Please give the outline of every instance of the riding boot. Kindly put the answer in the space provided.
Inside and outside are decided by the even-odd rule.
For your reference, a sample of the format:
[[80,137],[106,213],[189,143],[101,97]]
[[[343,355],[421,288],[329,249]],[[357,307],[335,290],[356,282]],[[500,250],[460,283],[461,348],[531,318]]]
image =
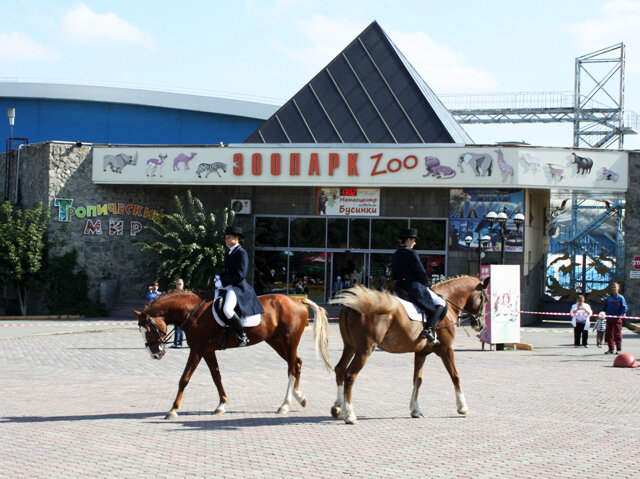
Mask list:
[[441,321],[444,316],[446,312],[446,307],[438,305],[433,312],[423,324],[424,328],[419,338],[425,339],[434,344],[439,344],[439,341],[436,336],[436,332],[435,328],[437,324]]
[[249,341],[247,337],[243,327],[240,319],[235,312],[232,317],[229,319],[229,323],[234,330],[239,340],[238,347],[242,347],[246,346]]

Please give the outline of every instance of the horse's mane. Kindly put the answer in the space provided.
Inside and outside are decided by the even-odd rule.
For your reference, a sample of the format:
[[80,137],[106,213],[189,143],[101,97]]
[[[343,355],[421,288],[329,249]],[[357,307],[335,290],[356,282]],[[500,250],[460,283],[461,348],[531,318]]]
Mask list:
[[211,291],[201,290],[179,290],[173,289],[161,295],[145,305],[144,312],[147,312],[151,308],[155,306],[161,306],[163,302],[167,300],[168,298],[172,298],[183,295],[194,295],[198,296],[202,300],[213,299]]
[[444,280],[433,285],[433,289],[440,289],[440,287],[443,287],[450,284],[452,282],[461,279],[469,278],[472,279],[477,279],[476,277],[467,275],[456,275],[458,276],[451,277]]

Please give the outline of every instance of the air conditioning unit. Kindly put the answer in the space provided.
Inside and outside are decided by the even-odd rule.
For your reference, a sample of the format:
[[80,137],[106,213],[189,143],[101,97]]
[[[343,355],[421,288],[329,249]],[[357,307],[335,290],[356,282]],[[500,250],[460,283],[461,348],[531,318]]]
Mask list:
[[237,214],[251,214],[251,200],[247,199],[231,199],[231,209]]

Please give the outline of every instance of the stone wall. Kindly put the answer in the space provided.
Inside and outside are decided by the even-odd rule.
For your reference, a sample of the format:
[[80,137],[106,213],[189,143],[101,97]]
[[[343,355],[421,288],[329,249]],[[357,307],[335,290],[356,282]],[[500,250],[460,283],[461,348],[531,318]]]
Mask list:
[[625,237],[625,265],[626,275],[622,287],[622,293],[625,297],[628,303],[629,309],[629,315],[636,316],[640,316],[640,279],[636,278],[631,278],[631,271],[633,271],[632,263],[634,256],[640,256],[640,152],[630,152],[629,159],[629,180],[628,189],[625,198],[626,205],[625,210],[625,217],[623,226]]

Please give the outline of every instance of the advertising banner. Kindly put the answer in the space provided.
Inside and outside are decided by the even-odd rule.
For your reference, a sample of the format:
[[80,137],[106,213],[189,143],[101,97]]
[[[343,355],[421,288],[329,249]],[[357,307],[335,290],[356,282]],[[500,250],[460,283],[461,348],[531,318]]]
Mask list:
[[364,216],[379,216],[380,198],[380,189],[352,188],[318,188],[317,193],[317,215]]
[[110,184],[251,185],[288,186],[376,187],[420,187],[465,188],[470,186],[488,188],[543,188],[565,188],[589,190],[626,191],[628,180],[628,153],[623,151],[501,146],[449,145],[355,145],[333,144],[293,145],[237,145],[186,146],[93,146],[93,183]]
[[[476,249],[478,245],[478,238],[487,235],[491,238],[489,246],[485,251],[501,251],[502,238],[498,224],[492,225],[484,219],[485,215],[492,211],[497,213],[505,212],[509,218],[506,223],[505,242],[505,252],[523,252],[523,228],[518,232],[512,218],[516,213],[525,213],[524,190],[457,189],[451,189],[450,194],[449,249],[458,250]],[[472,236],[471,247],[467,247],[465,240],[466,236]]]
[[489,298],[489,315],[485,317],[487,328],[487,342],[492,344],[507,343],[520,343],[520,265],[489,265],[490,285]]

